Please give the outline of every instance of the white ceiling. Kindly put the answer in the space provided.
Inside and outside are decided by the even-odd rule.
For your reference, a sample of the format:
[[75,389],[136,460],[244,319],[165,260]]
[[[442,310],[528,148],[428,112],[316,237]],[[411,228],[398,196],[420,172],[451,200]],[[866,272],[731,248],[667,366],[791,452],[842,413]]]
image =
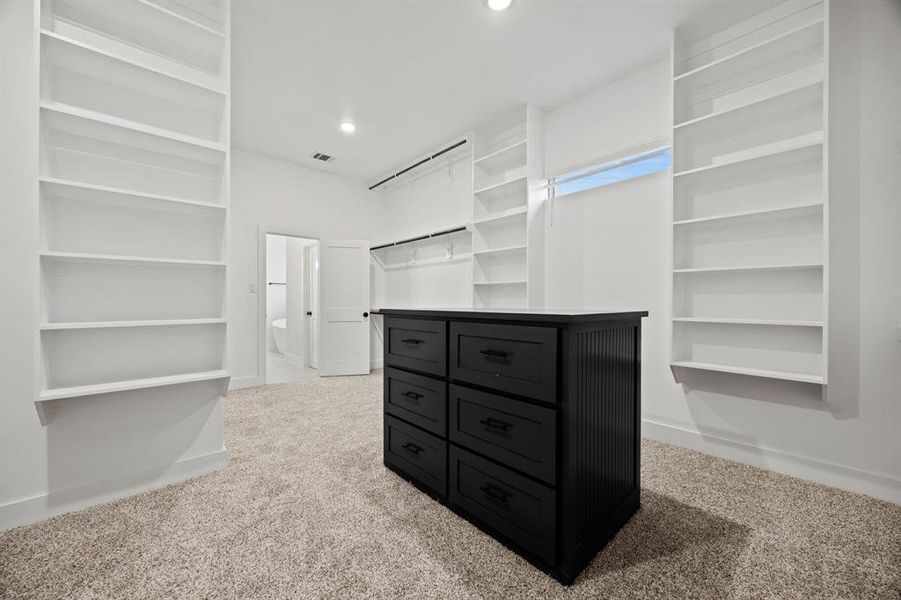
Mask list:
[[[547,110],[662,57],[668,52],[670,29],[716,6],[717,0],[515,0],[509,10],[495,14],[480,0],[399,1],[395,0],[315,1],[237,0],[233,2],[232,138],[235,145],[252,151],[369,182],[518,103],[530,100]],[[337,129],[342,118],[351,118],[358,126],[356,134],[348,137]],[[337,157],[328,165],[308,158],[316,150]]]

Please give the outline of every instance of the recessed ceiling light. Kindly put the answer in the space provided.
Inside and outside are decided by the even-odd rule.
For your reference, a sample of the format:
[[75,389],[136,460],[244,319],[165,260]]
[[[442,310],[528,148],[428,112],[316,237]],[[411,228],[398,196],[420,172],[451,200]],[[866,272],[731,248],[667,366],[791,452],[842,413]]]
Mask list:
[[350,121],[342,121],[339,126],[341,130],[345,133],[350,134],[354,133],[356,129],[356,125]]
[[510,5],[512,0],[489,0],[487,1],[489,8],[495,11],[501,11],[507,9]]

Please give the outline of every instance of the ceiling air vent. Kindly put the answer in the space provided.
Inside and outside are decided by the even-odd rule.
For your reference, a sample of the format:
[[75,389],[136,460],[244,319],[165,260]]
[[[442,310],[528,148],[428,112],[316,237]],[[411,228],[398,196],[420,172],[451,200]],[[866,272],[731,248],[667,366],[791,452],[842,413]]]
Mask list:
[[312,158],[320,161],[327,162],[332,162],[334,159],[334,157],[329,155],[317,152],[312,155]]

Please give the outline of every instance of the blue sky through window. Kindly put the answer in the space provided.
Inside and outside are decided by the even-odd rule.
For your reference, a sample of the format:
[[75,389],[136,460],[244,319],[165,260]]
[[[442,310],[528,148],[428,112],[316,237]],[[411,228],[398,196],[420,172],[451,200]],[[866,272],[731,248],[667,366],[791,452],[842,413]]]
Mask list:
[[666,147],[632,156],[616,161],[557,178],[553,182],[554,196],[559,197],[589,189],[605,186],[631,179],[667,170],[671,164],[671,149]]

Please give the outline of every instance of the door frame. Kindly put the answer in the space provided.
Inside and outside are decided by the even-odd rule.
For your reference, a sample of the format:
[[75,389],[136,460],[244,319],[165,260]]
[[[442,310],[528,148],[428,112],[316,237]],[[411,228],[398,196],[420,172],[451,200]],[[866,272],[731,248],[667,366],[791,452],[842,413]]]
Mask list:
[[[257,230],[258,243],[257,290],[258,301],[257,314],[257,378],[260,385],[266,385],[268,361],[267,356],[267,298],[268,292],[267,277],[267,258],[266,235],[276,235],[313,240],[321,246],[321,236],[282,225],[258,225]],[[320,326],[316,332],[317,339],[321,336],[321,319],[317,320]],[[317,288],[321,290],[321,280]],[[321,339],[318,340],[321,346]]]

